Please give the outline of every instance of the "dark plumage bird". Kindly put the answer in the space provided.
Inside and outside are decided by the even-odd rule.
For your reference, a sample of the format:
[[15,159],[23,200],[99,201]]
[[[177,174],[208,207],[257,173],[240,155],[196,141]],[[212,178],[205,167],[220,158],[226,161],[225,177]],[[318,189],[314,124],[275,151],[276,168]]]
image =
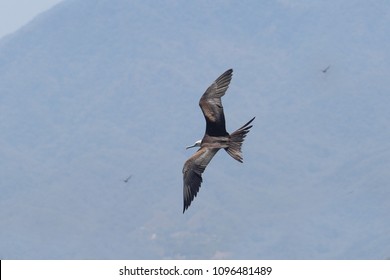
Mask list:
[[322,72],[325,73],[329,70],[330,66],[331,65],[327,66],[324,70],[323,68]]
[[229,69],[213,82],[202,96],[199,102],[202,111],[206,121],[206,130],[203,139],[198,141],[193,145],[186,148],[201,147],[196,153],[185,162],[183,169],[183,193],[184,201],[183,214],[190,205],[200,188],[202,181],[202,174],[214,155],[222,148],[232,157],[239,162],[243,162],[241,147],[244,139],[252,126],[251,123],[255,117],[234,132],[230,134],[226,131],[225,122],[225,118],[221,98],[225,93],[229,86],[232,76],[233,69]]
[[131,179],[132,175],[129,175],[126,179],[122,180],[126,183]]

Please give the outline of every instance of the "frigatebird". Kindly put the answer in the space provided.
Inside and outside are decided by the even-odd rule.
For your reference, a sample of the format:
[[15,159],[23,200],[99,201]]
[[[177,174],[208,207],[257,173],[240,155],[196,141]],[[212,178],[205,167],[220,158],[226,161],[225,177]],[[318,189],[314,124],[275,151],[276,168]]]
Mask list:
[[126,179],[122,180],[126,183],[130,180],[128,179],[131,179],[132,175],[129,175]]
[[323,73],[325,73],[329,70],[330,66],[329,64],[325,69],[322,70]]
[[197,141],[191,146],[186,148],[199,147],[201,148],[185,162],[182,172],[183,174],[183,195],[184,201],[183,214],[198,193],[202,182],[202,174],[209,163],[216,153],[223,148],[232,157],[236,160],[242,163],[243,159],[241,149],[244,139],[252,126],[251,123],[255,117],[234,132],[230,134],[226,131],[225,118],[221,98],[228,89],[232,76],[233,70],[229,69],[214,81],[208,88],[202,96],[199,102],[202,111],[206,121],[206,130],[203,139]]

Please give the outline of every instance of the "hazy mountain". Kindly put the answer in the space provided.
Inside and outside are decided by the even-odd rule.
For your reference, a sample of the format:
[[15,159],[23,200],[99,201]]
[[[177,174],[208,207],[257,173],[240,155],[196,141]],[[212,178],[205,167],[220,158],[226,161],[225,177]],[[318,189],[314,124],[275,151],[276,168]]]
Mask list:
[[[17,32],[0,40],[0,248],[0,259],[149,259],[172,258],[202,259],[219,258],[244,259],[382,259],[390,257],[390,172],[390,80],[388,76],[390,68],[390,5],[385,1],[277,1],[150,1],[66,0],[35,19]],[[201,95],[211,82],[228,68],[234,68],[232,84],[223,100],[228,130],[233,131],[256,115],[254,125],[244,144],[244,164],[237,163],[223,151],[219,152],[206,170],[201,191],[187,212],[182,215],[182,165],[193,152],[183,148],[203,136],[205,122],[197,103]],[[122,181],[131,174],[131,179],[126,183]]]

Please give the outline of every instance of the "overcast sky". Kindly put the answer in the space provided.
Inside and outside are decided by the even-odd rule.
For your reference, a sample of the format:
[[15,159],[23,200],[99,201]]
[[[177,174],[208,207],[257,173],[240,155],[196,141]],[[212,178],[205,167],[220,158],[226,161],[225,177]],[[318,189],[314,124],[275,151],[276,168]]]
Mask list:
[[40,13],[50,8],[63,0],[33,0],[35,1],[27,0],[0,0],[0,38],[6,35],[15,31],[27,23]]

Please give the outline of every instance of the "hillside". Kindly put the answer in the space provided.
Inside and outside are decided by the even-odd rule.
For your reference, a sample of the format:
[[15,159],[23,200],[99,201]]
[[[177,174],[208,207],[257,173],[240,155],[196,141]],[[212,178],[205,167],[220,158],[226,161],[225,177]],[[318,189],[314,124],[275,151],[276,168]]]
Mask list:
[[[390,188],[390,128],[389,91],[390,7],[385,0],[372,3],[364,1],[317,1],[313,3],[282,1],[165,1],[163,5],[151,1],[65,0],[15,33],[0,40],[0,192],[0,259],[358,259],[384,259],[390,257]],[[184,148],[203,136],[205,123],[197,101],[211,82],[228,68],[234,68],[233,80],[223,102],[229,132],[256,116],[256,121],[244,144],[244,164],[235,163],[224,151],[218,153],[206,170],[201,190],[188,211],[182,215],[182,165],[195,152]],[[122,181],[132,173],[128,184]]]

